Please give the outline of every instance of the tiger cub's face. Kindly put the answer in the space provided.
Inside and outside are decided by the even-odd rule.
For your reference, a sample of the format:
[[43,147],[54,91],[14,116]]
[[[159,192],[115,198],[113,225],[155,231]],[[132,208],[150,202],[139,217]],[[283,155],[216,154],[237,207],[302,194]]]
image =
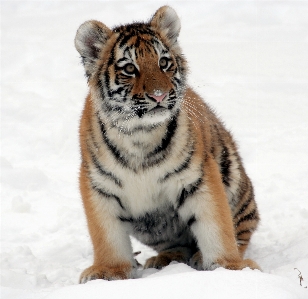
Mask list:
[[136,23],[117,27],[111,30],[101,23],[96,21],[90,21],[83,24],[78,30],[75,41],[76,47],[81,54],[92,92],[95,92],[95,106],[98,112],[104,115],[113,125],[121,127],[132,128],[139,126],[159,124],[174,116],[180,108],[181,101],[185,87],[186,75],[186,63],[182,55],[177,40],[180,29],[179,19],[174,11],[167,7],[162,7],[148,23]]
[[[181,95],[181,77],[175,56],[159,38],[152,33],[132,35],[125,27],[126,31],[115,45],[109,58],[110,62],[105,70],[101,75],[102,84],[109,108],[114,109],[130,117],[149,122],[157,122],[169,117],[173,114],[178,107]],[[128,39],[122,47],[121,41]],[[114,52],[114,57],[111,56]]]

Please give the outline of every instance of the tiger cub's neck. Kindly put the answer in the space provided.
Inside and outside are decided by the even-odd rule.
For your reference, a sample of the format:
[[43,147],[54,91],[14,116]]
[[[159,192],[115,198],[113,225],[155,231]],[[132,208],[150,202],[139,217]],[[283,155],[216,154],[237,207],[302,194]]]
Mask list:
[[101,130],[107,144],[112,147],[121,155],[125,156],[131,168],[138,169],[156,164],[163,160],[167,150],[170,148],[178,127],[179,115],[177,115],[172,118],[165,121],[165,122],[154,125],[140,125],[129,128],[125,128],[111,124],[111,122],[106,121],[104,122],[100,121],[101,125]]

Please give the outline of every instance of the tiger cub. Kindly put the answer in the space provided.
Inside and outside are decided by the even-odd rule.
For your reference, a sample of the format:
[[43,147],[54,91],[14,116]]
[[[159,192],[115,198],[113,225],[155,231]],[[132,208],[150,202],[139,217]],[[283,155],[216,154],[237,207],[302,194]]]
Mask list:
[[129,234],[157,251],[159,255],[149,258],[143,268],[161,268],[173,261],[183,262],[199,270],[212,270],[218,267],[230,269],[258,268],[257,264],[243,256],[252,234],[258,225],[259,217],[251,183],[246,174],[232,137],[212,111],[186,83],[187,64],[177,40],[180,30],[180,20],[172,8],[165,6],[158,9],[149,22],[128,24],[110,29],[99,21],[88,21],[81,25],[76,34],[75,45],[82,58],[90,90],[85,103],[80,126],[80,139],[82,159],[80,171],[80,189],[94,251],[94,264],[82,272],[80,279],[81,283],[96,279],[114,280],[132,278],[136,267]]

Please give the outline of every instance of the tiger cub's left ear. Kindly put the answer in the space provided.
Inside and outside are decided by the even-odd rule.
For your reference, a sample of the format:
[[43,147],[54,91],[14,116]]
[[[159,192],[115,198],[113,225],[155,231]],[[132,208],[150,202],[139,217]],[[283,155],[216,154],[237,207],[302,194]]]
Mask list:
[[102,50],[110,37],[112,32],[107,26],[102,23],[98,21],[91,20],[86,22],[81,25],[77,31],[75,39],[75,46],[77,50],[81,55],[85,70],[88,78],[95,72],[96,68],[96,62],[98,58],[99,60],[101,50]]
[[174,44],[177,40],[181,27],[180,20],[177,14],[174,9],[168,6],[163,6],[157,10],[150,22],[151,26],[153,27],[164,35],[170,40],[171,44]]

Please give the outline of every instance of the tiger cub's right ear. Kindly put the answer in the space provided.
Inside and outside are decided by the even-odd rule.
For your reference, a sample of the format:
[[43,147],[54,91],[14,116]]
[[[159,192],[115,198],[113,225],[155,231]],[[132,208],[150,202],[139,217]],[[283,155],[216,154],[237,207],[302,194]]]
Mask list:
[[158,9],[151,20],[150,23],[153,27],[168,38],[172,45],[176,43],[181,27],[180,19],[174,9],[168,6],[163,6]]
[[102,50],[110,36],[111,36],[112,32],[109,28],[102,23],[98,21],[91,20],[86,22],[81,25],[77,31],[75,39],[75,46],[77,50],[80,54],[84,65],[87,77],[89,78],[95,71],[96,62],[100,55],[101,50]]

